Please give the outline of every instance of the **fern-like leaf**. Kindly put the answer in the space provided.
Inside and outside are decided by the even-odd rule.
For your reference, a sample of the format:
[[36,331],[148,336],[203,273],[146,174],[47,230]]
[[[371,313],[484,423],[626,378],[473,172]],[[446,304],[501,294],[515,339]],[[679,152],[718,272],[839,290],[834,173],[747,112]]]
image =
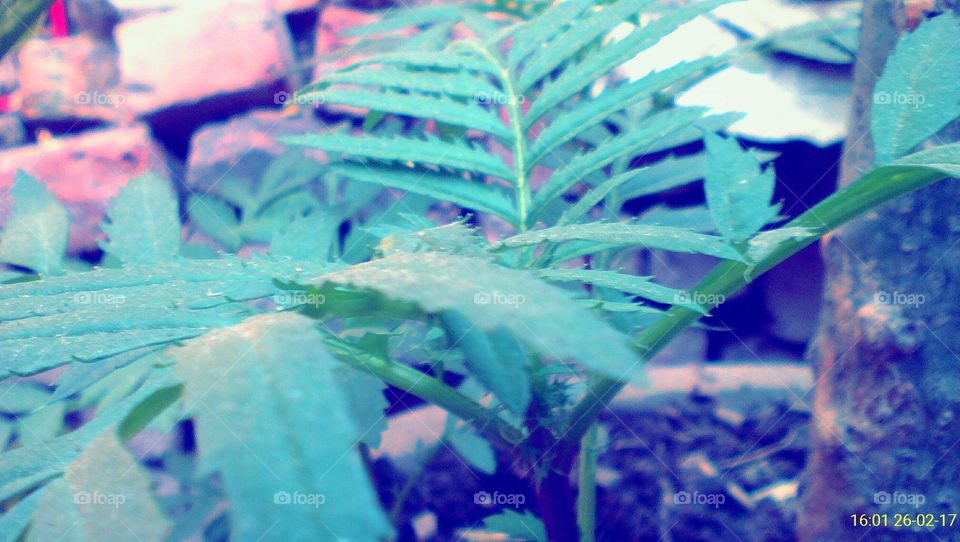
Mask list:
[[180,222],[177,202],[168,182],[151,173],[130,181],[122,188],[107,210],[108,222],[101,225],[101,229],[108,237],[108,241],[99,243],[102,249],[125,263],[140,264],[153,264],[171,259],[180,252]]

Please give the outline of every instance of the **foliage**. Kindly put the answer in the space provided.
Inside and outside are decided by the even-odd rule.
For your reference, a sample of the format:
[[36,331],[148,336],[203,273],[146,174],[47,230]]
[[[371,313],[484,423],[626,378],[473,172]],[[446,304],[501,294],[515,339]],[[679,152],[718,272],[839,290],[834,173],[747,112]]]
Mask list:
[[[714,134],[735,119],[670,105],[670,92],[727,61],[725,56],[686,63],[633,82],[620,81],[614,69],[682,24],[724,2],[712,1],[668,8],[648,2],[568,0],[551,6],[419,8],[376,23],[369,34],[388,34],[416,22],[421,35],[438,25],[437,40],[457,22],[484,29],[437,51],[401,49],[371,56],[310,86],[308,94],[327,103],[368,110],[363,122],[327,133],[290,137],[288,143],[326,151],[330,162],[318,165],[285,155],[258,181],[227,181],[218,196],[188,201],[188,229],[198,227],[230,250],[270,243],[266,254],[196,258],[181,241],[178,201],[164,184],[151,176],[131,181],[110,204],[103,267],[83,271],[66,255],[66,212],[37,181],[21,174],[12,192],[14,211],[0,240],[0,259],[19,270],[0,290],[0,368],[9,383],[1,405],[14,421],[0,452],[0,498],[7,513],[0,520],[5,539],[58,539],[69,522],[83,525],[68,537],[86,541],[119,524],[132,524],[140,541],[190,536],[186,525],[203,521],[150,496],[151,478],[123,446],[146,431],[169,431],[190,419],[198,447],[196,466],[182,469],[183,484],[210,489],[185,508],[208,512],[225,496],[231,509],[217,519],[234,539],[377,540],[394,536],[367,474],[361,451],[378,443],[386,405],[382,388],[390,384],[440,406],[450,413],[443,440],[479,471],[492,472],[497,466],[492,445],[528,467],[533,485],[558,475],[565,483],[580,441],[604,405],[627,381],[643,385],[642,363],[685,327],[711,311],[719,300],[832,228],[895,196],[960,172],[960,145],[946,145],[903,156],[938,127],[917,130],[906,111],[892,128],[880,119],[876,132],[907,129],[883,166],[790,223],[778,215],[774,169],[733,140]],[[719,260],[715,271],[689,292],[664,286],[629,263],[649,250],[704,254]],[[707,206],[628,215],[626,201],[702,181]],[[487,518],[487,528],[536,540],[561,539],[578,529],[538,520],[527,510]],[[54,391],[22,378],[61,368]],[[462,219],[438,227],[423,216],[450,216],[451,205],[465,212]],[[889,81],[911,80],[897,59],[883,74]],[[417,337],[413,356],[430,370],[411,367],[405,337]],[[625,20],[639,25],[617,41],[609,33]],[[934,103],[950,103],[952,89],[933,87]],[[66,413],[82,413],[85,423],[76,429],[63,423]],[[110,496],[131,503],[106,511],[97,505]],[[95,503],[78,502],[77,495],[98,495]],[[377,212],[373,201],[399,203]],[[489,228],[479,236],[470,220]]]

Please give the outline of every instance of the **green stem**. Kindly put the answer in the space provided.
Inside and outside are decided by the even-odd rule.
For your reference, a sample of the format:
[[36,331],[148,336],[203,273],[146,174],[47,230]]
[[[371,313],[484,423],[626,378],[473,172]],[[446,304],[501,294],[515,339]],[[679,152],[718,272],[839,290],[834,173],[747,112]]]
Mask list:
[[492,411],[466,397],[437,379],[409,367],[381,358],[363,350],[354,347],[338,339],[330,339],[325,342],[333,353],[338,354],[338,358],[355,367],[373,374],[384,382],[399,388],[441,408],[474,425],[477,430],[493,442],[508,450],[515,448],[524,438],[523,434]]
[[[733,261],[726,261],[716,266],[692,291],[704,298],[723,299],[739,290],[755,278],[812,243],[825,234],[861,214],[903,194],[909,193],[946,178],[945,174],[928,169],[907,167],[887,167],[873,171],[854,183],[829,197],[792,221],[787,226],[809,230],[812,235],[789,239],[779,244],[754,265]],[[624,380],[600,377],[590,383],[584,399],[576,405],[570,416],[570,421],[559,446],[558,459],[574,454],[581,439],[593,424],[600,412],[626,384]],[[693,310],[675,306],[642,333],[634,345],[643,361],[649,360],[682,331],[697,321],[701,315]]]
[[597,424],[592,424],[590,429],[582,438],[579,463],[577,509],[577,517],[580,533],[580,542],[595,542],[596,520],[596,476],[598,456],[597,443]]
[[516,93],[514,84],[509,68],[503,65],[496,56],[484,45],[474,42],[470,42],[471,47],[491,63],[498,71],[498,77],[506,95],[506,105],[512,133],[512,145],[513,149],[517,203],[519,219],[518,227],[521,232],[528,230],[529,211],[532,194],[529,184],[526,159],[527,151],[527,144],[526,137],[522,124],[522,101]]
[[420,480],[427,467],[437,454],[445,445],[442,439],[429,447],[424,455],[423,459],[420,463],[408,476],[400,491],[396,494],[395,499],[390,511],[389,516],[392,524],[399,529],[400,527],[399,522],[401,518],[405,504],[410,494]]

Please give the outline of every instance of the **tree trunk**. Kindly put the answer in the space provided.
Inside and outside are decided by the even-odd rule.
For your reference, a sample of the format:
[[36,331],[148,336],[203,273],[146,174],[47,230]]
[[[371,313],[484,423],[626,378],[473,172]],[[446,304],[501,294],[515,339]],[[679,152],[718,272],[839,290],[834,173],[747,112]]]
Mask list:
[[[827,273],[820,327],[808,355],[816,374],[813,407],[813,447],[803,483],[798,528],[800,541],[911,540],[956,540],[960,520],[951,528],[894,527],[895,514],[955,514],[960,513],[960,417],[960,277],[960,183],[942,182],[872,212],[822,241]],[[854,78],[854,111],[841,170],[841,185],[849,184],[870,168],[874,156],[869,131],[874,84],[898,37],[898,27],[908,26],[892,0],[866,0],[860,50]],[[851,514],[886,514],[887,527],[856,526]],[[867,519],[883,521],[883,515]]]

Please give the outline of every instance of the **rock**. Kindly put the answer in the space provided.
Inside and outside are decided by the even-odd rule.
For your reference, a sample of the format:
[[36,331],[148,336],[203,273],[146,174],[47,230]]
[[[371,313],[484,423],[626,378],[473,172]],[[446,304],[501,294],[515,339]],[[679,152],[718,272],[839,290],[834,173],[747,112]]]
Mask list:
[[149,171],[169,179],[171,175],[165,161],[164,152],[151,138],[145,124],[86,132],[82,135],[53,139],[33,145],[0,151],[0,222],[5,221],[9,208],[8,193],[18,170],[22,169],[46,184],[52,193],[68,207],[71,219],[70,251],[74,253],[94,248],[105,209],[109,201],[130,179]]
[[208,2],[191,3],[178,8],[146,15],[123,22],[116,29],[116,39],[120,52],[121,89],[128,106],[137,116],[147,116],[173,107],[205,101],[207,106],[224,108],[232,106],[222,96],[242,94],[250,101],[272,103],[277,85],[286,82],[288,87],[297,88],[299,83],[295,70],[291,37],[281,17],[265,2],[215,0]]
[[11,113],[0,113],[0,148],[17,146],[24,142],[26,138],[25,130],[23,124],[19,115]]
[[[310,116],[286,116],[279,110],[258,110],[222,123],[205,126],[196,132],[191,141],[187,175],[187,183],[190,189],[199,194],[216,193],[220,181],[226,176],[245,179],[250,183],[258,182],[272,161],[289,148],[277,140],[279,136],[321,132],[326,128]],[[322,154],[318,152],[315,158],[321,158]]]
[[19,86],[16,67],[14,61],[14,55],[5,55],[0,60],[0,95],[9,94],[16,90]]
[[19,88],[14,95],[13,104],[27,120],[60,121],[79,119],[102,120],[118,120],[122,115],[122,107],[125,100],[123,95],[113,90],[119,79],[116,61],[116,50],[111,46],[86,34],[46,40],[34,39],[24,44],[17,56]]
[[348,56],[339,57],[334,54],[355,44],[355,40],[343,37],[343,32],[348,29],[374,22],[378,17],[363,11],[336,6],[328,6],[323,11],[317,33],[317,41],[315,53],[319,61],[314,73],[314,79],[321,79],[324,75],[346,66],[353,62],[358,57]]
[[272,0],[272,2],[274,9],[281,13],[289,13],[313,10],[320,8],[322,2],[319,0]]

